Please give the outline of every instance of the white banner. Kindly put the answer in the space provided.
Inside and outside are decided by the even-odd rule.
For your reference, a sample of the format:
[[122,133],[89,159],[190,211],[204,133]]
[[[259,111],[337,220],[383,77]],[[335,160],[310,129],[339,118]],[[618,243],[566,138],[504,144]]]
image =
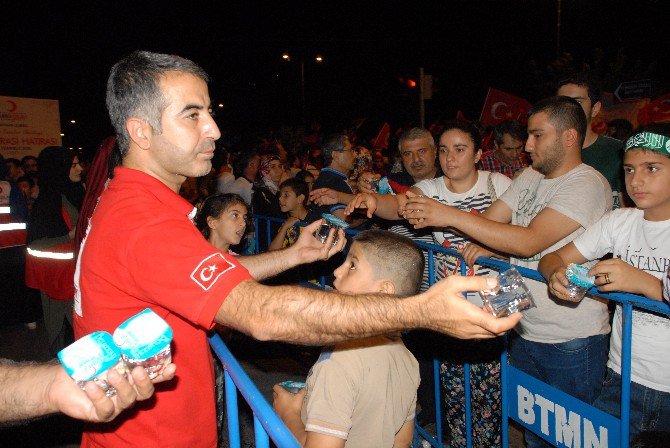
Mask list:
[[57,100],[24,98],[0,96],[0,153],[6,158],[12,157],[19,159],[27,155],[33,155],[37,156],[42,149],[48,146],[61,146],[59,104]]

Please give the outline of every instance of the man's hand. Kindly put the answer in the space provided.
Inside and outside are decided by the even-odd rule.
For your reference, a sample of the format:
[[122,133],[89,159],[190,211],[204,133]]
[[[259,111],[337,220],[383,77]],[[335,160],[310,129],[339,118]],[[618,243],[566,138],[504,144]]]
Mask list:
[[497,279],[476,276],[466,277],[454,275],[440,281],[420,296],[425,300],[425,315],[428,319],[426,327],[433,330],[461,339],[474,339],[491,338],[502,335],[507,331],[517,325],[521,318],[521,313],[515,313],[508,317],[498,318],[480,308],[466,300],[463,295],[467,291],[477,291],[494,288],[497,284]]
[[[326,260],[343,249],[346,243],[346,238],[342,229],[332,229],[325,243],[321,243],[313,234],[322,224],[323,220],[317,220],[303,228],[298,239],[294,245],[286,249],[292,253],[295,258],[297,264],[310,263],[319,260]],[[338,241],[334,246],[333,243],[334,236],[336,231],[338,234]]]
[[127,380],[113,368],[107,372],[107,381],[118,391],[114,397],[107,397],[102,389],[90,380],[85,386],[84,392],[60,365],[54,366],[57,370],[52,381],[47,390],[47,398],[55,407],[59,411],[74,418],[95,422],[108,422],[118,416],[121,412],[130,407],[137,401],[147,400],[154,394],[154,383],[170,380],[174,377],[176,368],[175,364],[168,364],[152,382],[144,368],[135,367]]
[[465,261],[467,266],[472,267],[476,262],[479,257],[491,258],[495,253],[475,243],[467,242],[462,247],[458,248],[458,252],[462,255]]
[[372,172],[365,172],[360,174],[357,180],[356,184],[357,188],[360,193],[377,193],[377,189],[373,190],[371,187],[371,181],[378,181],[382,178],[380,175]]
[[375,211],[377,207],[377,201],[374,194],[366,193],[359,193],[353,198],[347,206],[344,211],[345,215],[349,215],[354,212],[359,208],[367,208],[366,214],[368,218],[372,218]]
[[309,196],[309,202],[315,204],[319,206],[328,205],[332,205],[340,203],[339,198],[338,192],[330,188],[319,188],[312,191]]
[[408,199],[407,203],[403,206],[403,215],[414,228],[418,229],[430,226],[439,227],[444,227],[449,226],[447,218],[450,214],[453,207],[441,203],[437,200],[416,194],[411,191],[407,191],[406,195]]

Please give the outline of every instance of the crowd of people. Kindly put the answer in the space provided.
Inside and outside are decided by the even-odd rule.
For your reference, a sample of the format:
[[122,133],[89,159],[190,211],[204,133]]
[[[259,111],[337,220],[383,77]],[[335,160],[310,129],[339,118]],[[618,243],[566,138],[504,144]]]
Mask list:
[[[178,382],[156,384],[156,401],[112,425],[91,425],[84,433],[82,446],[160,445],[210,447],[217,446],[216,403],[221,404],[219,370],[217,377],[205,335],[212,329],[236,330],[258,339],[326,346],[297,395],[275,386],[275,409],[303,446],[409,446],[415,417],[424,424],[435,420],[432,390],[432,356],[439,356],[446,442],[453,447],[466,446],[464,363],[471,365],[473,446],[502,446],[500,355],[503,349],[502,333],[511,329],[509,352],[511,365],[619,418],[621,374],[621,307],[612,316],[606,302],[588,295],[577,302],[568,294],[565,272],[568,263],[587,264],[600,292],[623,291],[661,301],[670,261],[670,148],[670,124],[653,124],[634,131],[614,122],[620,140],[593,132],[590,122],[600,113],[600,91],[586,76],[577,75],[556,82],[556,96],[535,102],[525,123],[509,119],[490,129],[462,120],[438,121],[428,128],[400,127],[387,144],[365,139],[353,127],[324,134],[316,122],[293,148],[273,135],[225,148],[215,146],[221,134],[211,115],[206,73],[192,61],[168,55],[136,51],[113,67],[108,81],[107,104],[117,141],[107,145],[83,182],[80,155],[60,147],[45,148],[37,158],[8,159],[3,199],[16,219],[27,222],[27,245],[33,251],[74,254],[70,259],[45,265],[26,256],[26,285],[38,289],[52,354],[92,331],[113,329],[129,316],[149,306],[168,321],[174,332],[174,361],[179,367]],[[670,332],[669,318],[637,309],[633,316],[631,439],[650,431],[670,431],[670,365],[662,358]],[[479,257],[493,257],[540,271],[548,283],[527,280],[536,308],[498,320],[483,310],[477,291],[491,287],[494,273],[476,263]],[[344,256],[345,236],[332,230],[325,245],[313,236],[324,214],[333,214],[360,231]],[[427,255],[414,242],[430,243],[457,250],[463,258],[436,254],[433,279],[429,275]],[[317,275],[329,276],[327,292],[294,286]],[[546,446],[538,436],[525,432],[527,447]],[[252,214],[277,219],[254,229]],[[197,432],[181,426],[187,417]],[[69,281],[56,285],[54,274]]]

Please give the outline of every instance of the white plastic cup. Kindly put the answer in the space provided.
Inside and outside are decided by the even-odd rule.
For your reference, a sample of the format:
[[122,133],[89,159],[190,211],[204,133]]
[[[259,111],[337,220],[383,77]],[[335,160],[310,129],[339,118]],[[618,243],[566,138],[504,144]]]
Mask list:
[[566,278],[568,279],[569,283],[567,287],[570,297],[574,300],[579,301],[584,297],[589,288],[594,285],[595,277],[593,276],[588,276],[589,267],[572,263],[570,263],[566,270]]
[[93,381],[103,390],[108,397],[116,394],[116,390],[107,382],[107,372],[114,367],[120,375],[127,376],[128,371],[121,355],[121,350],[115,345],[112,337],[108,332],[98,331],[85,336],[61,350],[57,355],[66,372],[73,378],[83,390],[87,381]]
[[114,332],[114,343],[120,348],[122,357],[130,370],[137,366],[145,367],[150,379],[154,379],[171,360],[171,350],[172,330],[164,320],[150,309],[148,308],[123,322]]

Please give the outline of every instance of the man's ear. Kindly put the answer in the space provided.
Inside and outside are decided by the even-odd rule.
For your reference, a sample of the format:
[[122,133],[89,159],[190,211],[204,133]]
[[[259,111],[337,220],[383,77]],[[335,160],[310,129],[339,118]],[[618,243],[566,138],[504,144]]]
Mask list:
[[387,279],[383,280],[381,280],[378,284],[379,292],[387,294],[394,294],[396,293],[396,289],[394,284],[391,280]]
[[602,106],[602,105],[601,101],[598,101],[594,104],[593,104],[591,112],[591,116],[590,118],[592,119],[598,116],[601,110]]
[[133,118],[128,119],[126,122],[126,130],[127,130],[131,140],[140,148],[146,150],[151,146],[151,137],[153,134],[153,129],[146,121],[139,118]]
[[474,160],[475,164],[479,162],[481,158],[482,154],[482,149],[480,148],[476,151],[475,155],[475,159]]
[[576,129],[570,128],[563,132],[563,137],[567,147],[578,147],[581,151],[581,146],[579,140],[579,135]]

